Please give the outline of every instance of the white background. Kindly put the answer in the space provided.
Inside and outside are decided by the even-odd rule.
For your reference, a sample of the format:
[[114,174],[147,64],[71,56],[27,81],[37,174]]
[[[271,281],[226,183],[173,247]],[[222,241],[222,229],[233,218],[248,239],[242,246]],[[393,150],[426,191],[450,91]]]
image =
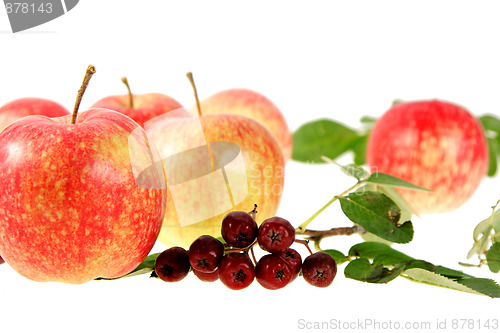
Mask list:
[[[193,103],[192,90],[184,74],[192,70],[202,99],[220,90],[236,87],[252,88],[266,95],[281,108],[292,131],[311,119],[329,117],[355,127],[362,115],[380,116],[396,98],[407,100],[438,98],[464,105],[475,114],[500,113],[500,36],[499,3],[492,1],[421,1],[417,2],[397,1],[250,1],[114,1],[82,0],[74,9],[61,18],[22,33],[12,34],[5,12],[0,9],[0,105],[18,97],[37,96],[56,100],[71,109],[87,65],[94,64],[97,69],[82,103],[82,110],[103,96],[125,92],[119,77],[126,75],[135,93],[162,92],[190,107]],[[468,318],[477,320],[500,319],[498,300],[415,283],[399,278],[386,285],[372,285],[346,279],[341,268],[333,285],[326,289],[313,288],[300,279],[280,291],[266,291],[256,283],[241,292],[230,291],[219,283],[205,284],[191,275],[180,283],[170,284],[144,276],[116,281],[95,281],[77,286],[53,283],[36,283],[19,276],[5,264],[0,269],[0,332],[118,332],[235,331],[290,332],[301,331],[299,321],[353,321],[371,319],[383,322],[430,322],[435,330],[437,320],[446,320],[449,332],[453,319]],[[415,236],[412,244],[396,247],[411,256],[458,269],[471,246],[473,226],[491,213],[490,207],[500,198],[499,178],[484,180],[474,197],[458,211],[414,219]],[[331,198],[351,185],[352,181],[331,166],[314,166],[289,162],[286,171],[285,189],[279,213],[297,226]],[[310,227],[349,226],[335,204],[320,216]],[[332,239],[328,245],[344,252],[361,239],[357,236]],[[500,278],[485,268],[465,268],[466,273],[481,277]],[[154,250],[160,251],[165,248],[159,243]]]

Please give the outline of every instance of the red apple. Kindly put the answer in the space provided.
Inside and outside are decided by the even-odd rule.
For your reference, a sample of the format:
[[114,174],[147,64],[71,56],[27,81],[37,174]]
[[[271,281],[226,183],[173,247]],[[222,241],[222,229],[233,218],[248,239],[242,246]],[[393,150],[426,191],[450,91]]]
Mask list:
[[[143,261],[153,246],[159,233],[164,214],[166,194],[163,168],[147,168],[159,164],[154,162],[158,154],[150,144],[144,130],[128,117],[117,112],[104,109],[91,109],[78,115],[50,118],[43,116],[29,116],[16,121],[0,133],[0,192],[0,254],[11,267],[25,277],[37,281],[55,281],[78,284],[100,277],[113,278],[129,273]],[[141,172],[148,169],[148,173]]]
[[[157,93],[150,93],[139,95],[135,95],[131,93],[126,77],[121,79],[126,85],[129,91],[129,94],[109,96],[102,99],[93,104],[91,108],[104,108],[114,110],[124,114],[128,116],[138,123],[140,126],[144,127],[144,123],[156,117],[174,110],[183,109],[182,105],[173,98],[163,94]],[[183,115],[188,116],[187,112]]]
[[50,117],[58,117],[68,115],[69,111],[61,105],[53,101],[47,99],[30,97],[32,98],[22,98],[14,100],[0,107],[0,131],[2,130],[16,120],[23,117],[31,115],[44,115]]
[[146,130],[153,144],[157,147],[164,162],[168,183],[168,196],[166,212],[159,240],[170,246],[178,246],[189,247],[193,240],[202,235],[221,236],[221,225],[223,217],[230,211],[251,211],[256,203],[258,207],[257,222],[262,221],[276,214],[283,191],[284,181],[284,158],[280,147],[274,136],[258,122],[250,118],[235,114],[224,113],[214,114],[206,114],[202,113],[200,117],[160,119],[146,125]]
[[200,105],[204,115],[224,113],[236,114],[249,117],[259,122],[273,134],[277,140],[282,150],[286,161],[291,158],[292,146],[292,136],[285,119],[282,113],[273,102],[266,97],[259,93],[248,89],[229,89],[217,93],[202,101]]
[[426,101],[403,102],[396,104],[383,115],[376,123],[370,136],[367,148],[367,162],[374,170],[398,177],[432,191],[432,192],[405,190],[398,190],[414,209],[420,213],[440,213],[454,210],[466,202],[473,194],[486,174],[488,166],[488,147],[482,127],[476,118],[463,107],[439,100],[430,100]]

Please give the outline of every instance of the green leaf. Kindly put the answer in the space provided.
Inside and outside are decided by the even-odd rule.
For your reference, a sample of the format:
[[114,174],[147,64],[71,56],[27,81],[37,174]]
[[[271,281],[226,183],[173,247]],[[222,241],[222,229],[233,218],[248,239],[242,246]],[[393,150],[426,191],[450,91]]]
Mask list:
[[486,257],[489,268],[491,272],[496,273],[500,272],[500,243],[494,243],[487,252]]
[[348,151],[353,143],[358,137],[357,133],[352,129],[332,120],[322,119],[302,125],[293,135],[293,144],[292,159],[296,161],[315,163],[324,163],[322,156],[334,159]]
[[367,182],[380,185],[387,185],[396,187],[401,188],[406,188],[415,190],[430,191],[430,190],[421,187],[410,183],[399,178],[387,174],[376,172],[371,174],[367,181]]
[[347,196],[338,198],[344,213],[350,220],[359,225],[369,232],[374,234],[386,240],[397,243],[407,243],[411,241],[413,237],[413,228],[410,220],[400,225],[398,224],[401,212],[398,206],[388,197],[382,193],[370,191],[362,193],[351,193]]
[[337,265],[341,265],[340,264],[350,261],[348,260],[350,259],[341,252],[337,250],[329,249],[325,250],[322,251],[326,253],[327,253],[336,261]]
[[487,176],[492,177],[496,174],[498,165],[496,164],[498,163],[497,158],[497,154],[500,153],[500,148],[498,143],[496,139],[488,138],[487,141],[488,141],[489,153],[489,166]]
[[358,165],[362,165],[366,164],[366,152],[369,135],[369,134],[359,136],[355,141],[354,140],[351,146],[351,149],[354,154],[354,164]]
[[339,167],[340,167],[341,171],[347,175],[355,178],[359,181],[368,177],[369,175],[368,171],[367,171],[362,167],[358,165],[353,164],[345,165],[341,165],[327,157],[323,156],[322,159],[327,162],[335,165]]
[[359,258],[352,261],[345,267],[344,272],[345,276],[352,279],[365,282],[374,283],[386,283],[392,280],[398,276],[403,272],[404,268],[404,264],[398,264],[392,269],[385,268],[382,264],[371,264],[368,259],[363,258]]
[[396,191],[394,187],[385,185],[380,185],[376,190],[386,195],[393,200],[396,204],[401,210],[401,220],[410,220],[414,215],[419,216],[418,212],[416,212],[404,198]]
[[383,243],[375,242],[364,242],[355,245],[350,248],[349,252],[349,256],[362,257],[362,258],[373,259],[375,264],[392,265],[403,262],[413,260],[413,258],[406,255],[392,248],[388,245]]
[[500,119],[495,116],[490,114],[482,115],[479,119],[483,126],[485,130],[493,131],[497,133],[500,133]]
[[371,116],[363,116],[360,120],[361,123],[366,124],[373,124],[379,119]]
[[143,262],[131,272],[123,276],[115,278],[98,278],[95,280],[114,280],[126,277],[130,277],[145,274],[151,274],[154,270],[156,258],[161,254],[159,253],[154,253],[156,254],[152,254],[145,258]]
[[500,297],[500,288],[495,281],[490,279],[476,278],[463,272],[441,266],[436,266],[429,262],[421,260],[416,260],[398,251],[393,249],[389,245],[374,242],[355,244],[349,251],[349,256],[358,257],[347,265],[344,271],[346,277],[361,281],[372,283],[383,283],[388,282],[400,275],[406,278],[414,281],[461,291],[493,297]]

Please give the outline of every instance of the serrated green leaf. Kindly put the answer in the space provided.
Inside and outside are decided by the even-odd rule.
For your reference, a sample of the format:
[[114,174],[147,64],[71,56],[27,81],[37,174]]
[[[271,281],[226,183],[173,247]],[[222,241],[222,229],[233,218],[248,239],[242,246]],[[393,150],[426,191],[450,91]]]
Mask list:
[[410,220],[399,226],[399,221],[401,212],[398,206],[388,197],[382,193],[370,191],[362,193],[351,193],[347,196],[338,198],[344,213],[350,220],[359,225],[369,232],[374,234],[386,240],[397,243],[407,243],[411,241],[413,237],[413,228]]
[[496,273],[500,272],[500,243],[494,243],[487,252],[486,257],[489,268],[491,272]]
[[385,283],[389,282],[398,276],[403,272],[404,268],[404,264],[397,265],[392,269],[385,268],[382,264],[371,264],[367,259],[363,258],[359,258],[352,261],[345,267],[344,271],[344,275],[349,278],[360,281],[372,283]]
[[467,277],[459,280],[457,282],[475,291],[493,298],[500,298],[500,287],[495,281],[490,279],[482,278]]
[[402,273],[402,276],[409,279],[413,281],[436,286],[448,288],[465,292],[476,294],[483,294],[469,287],[454,280],[425,269],[419,268],[413,268],[409,269]]
[[416,190],[427,191],[431,191],[421,187],[410,183],[399,178],[386,174],[378,172],[374,172],[370,176],[366,181],[370,183],[381,185],[385,185]]
[[[377,283],[382,283],[387,282],[400,275],[414,281],[461,291],[493,297],[500,297],[500,288],[495,281],[488,279],[476,278],[461,271],[456,270],[441,266],[436,266],[429,262],[422,260],[416,260],[396,250],[385,244],[377,243],[362,243],[352,246],[349,252],[349,256],[356,256],[359,258],[352,261],[345,269],[345,273],[346,277],[366,282]],[[373,259],[371,263],[369,259]]]
[[336,261],[337,265],[339,265],[341,264],[349,261],[348,257],[346,256],[341,252],[337,250],[329,249],[325,250],[322,251],[326,253],[327,253]]
[[323,156],[334,159],[341,155],[349,150],[354,141],[358,138],[358,134],[353,129],[334,121],[326,119],[322,119],[302,125],[293,135],[292,159],[296,161],[315,163],[324,163]]

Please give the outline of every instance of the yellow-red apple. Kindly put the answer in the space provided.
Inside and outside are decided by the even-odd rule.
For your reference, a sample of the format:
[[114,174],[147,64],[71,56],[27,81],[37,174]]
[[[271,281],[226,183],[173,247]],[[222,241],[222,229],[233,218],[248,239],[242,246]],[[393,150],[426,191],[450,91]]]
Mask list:
[[282,150],[286,161],[291,158],[292,146],[292,136],[285,119],[282,113],[274,103],[266,97],[259,93],[248,89],[229,89],[217,93],[202,101],[200,105],[204,115],[223,113],[237,114],[249,117],[259,122],[271,132],[277,140]]
[[31,97],[26,98],[22,98],[14,100],[0,107],[0,131],[2,130],[16,120],[23,117],[31,115],[44,115],[50,117],[58,117],[68,115],[69,111],[61,105],[53,101],[47,99]]
[[[140,126],[144,127],[144,123],[156,117],[174,110],[182,109],[182,105],[172,97],[160,93],[132,94],[129,87],[128,82],[125,77],[121,79],[127,86],[129,93],[127,94],[110,96],[103,98],[92,105],[92,108],[104,108],[114,110],[126,115],[136,121]],[[188,115],[186,111],[185,116]]]
[[[201,116],[185,117],[168,117],[156,119],[146,124],[145,128],[152,142],[158,149],[166,171],[168,186],[167,208],[159,240],[168,245],[188,247],[200,235],[220,236],[222,219],[229,211],[252,211],[254,204],[258,205],[257,223],[276,214],[284,187],[284,159],[282,151],[274,136],[260,123],[248,117],[227,113],[205,114],[201,111]],[[198,98],[195,94],[199,111]]]
[[[164,172],[157,162],[158,152],[151,146],[144,130],[131,119],[117,112],[104,109],[91,109],[77,115],[76,106],[73,115],[56,118],[41,116],[29,116],[16,121],[0,133],[0,218],[0,255],[12,268],[25,277],[37,281],[55,281],[78,284],[100,277],[113,278],[129,273],[143,261],[153,246],[159,233],[164,214],[166,195]],[[94,71],[90,65],[87,76]]]
[[374,170],[398,177],[432,191],[432,192],[405,190],[399,190],[402,195],[418,213],[440,213],[454,210],[466,202],[473,194],[486,174],[488,166],[488,147],[482,127],[478,120],[465,108],[448,102],[436,100],[403,102],[396,104],[377,121],[369,138],[367,149],[367,162]]

